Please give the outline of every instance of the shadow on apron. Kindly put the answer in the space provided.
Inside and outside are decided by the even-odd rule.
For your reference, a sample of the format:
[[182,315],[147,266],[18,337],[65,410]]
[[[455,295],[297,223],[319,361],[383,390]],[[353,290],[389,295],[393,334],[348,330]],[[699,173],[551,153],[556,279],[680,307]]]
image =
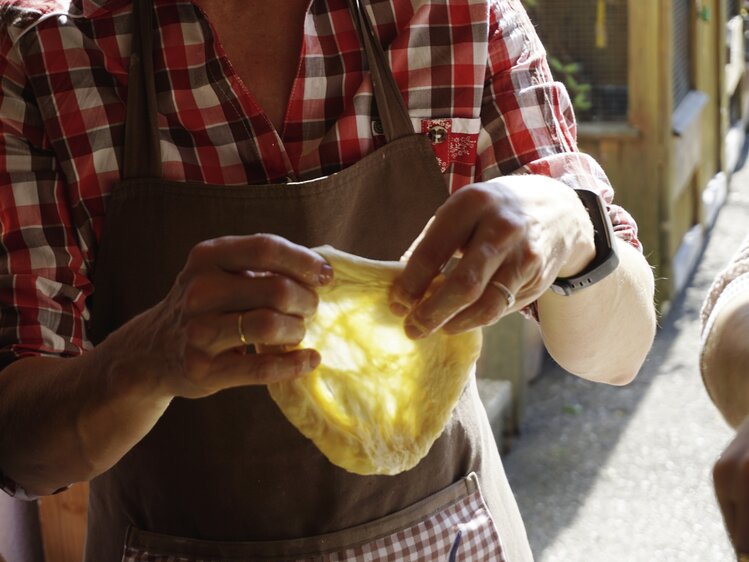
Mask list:
[[476,475],[472,473],[468,477],[401,511],[370,523],[329,534],[286,541],[248,542],[217,542],[174,537],[141,531],[132,527],[128,531],[122,562],[255,562],[266,561],[323,562],[400,561],[429,562],[440,561],[449,562],[468,561],[503,562],[501,542],[493,521],[481,494]]

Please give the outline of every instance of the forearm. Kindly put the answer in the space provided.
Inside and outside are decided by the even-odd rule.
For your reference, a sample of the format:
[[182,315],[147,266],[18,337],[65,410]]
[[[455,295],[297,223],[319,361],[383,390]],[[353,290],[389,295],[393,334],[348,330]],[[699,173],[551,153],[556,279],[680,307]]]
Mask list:
[[654,281],[651,269],[641,253],[627,244],[618,240],[619,265],[613,273],[598,283],[570,296],[561,296],[547,290],[537,302],[541,329],[546,348],[555,360],[568,371],[586,379],[618,385],[630,382],[637,374],[652,344],[656,328],[655,310],[653,305]]
[[749,330],[749,290],[735,295],[716,311],[712,326],[705,340],[702,352],[701,365],[703,380],[710,396],[727,421],[734,427],[738,427],[749,414],[749,378],[746,373],[749,363],[749,350],[746,341]]
[[143,332],[132,322],[112,334],[105,342],[80,357],[66,359],[39,357],[20,359],[0,372],[0,470],[33,495],[45,495],[74,482],[88,480],[108,469],[114,464],[151,429],[168,405],[169,399],[157,387],[149,385],[141,354],[132,352],[137,349],[146,350],[145,342],[136,342]]
[[[175,396],[199,399],[228,388],[250,385],[265,385],[295,378],[313,370],[321,361],[317,351],[297,348],[288,352],[253,354],[241,352],[247,343],[281,346],[297,345],[304,337],[304,322],[315,313],[318,301],[315,290],[332,280],[332,270],[321,255],[271,234],[217,238],[195,245],[166,299],[122,325],[93,350],[75,359],[23,358],[0,372],[0,469],[32,495],[46,494],[75,481],[90,479],[111,467],[149,432]],[[243,339],[239,339],[238,321]]]

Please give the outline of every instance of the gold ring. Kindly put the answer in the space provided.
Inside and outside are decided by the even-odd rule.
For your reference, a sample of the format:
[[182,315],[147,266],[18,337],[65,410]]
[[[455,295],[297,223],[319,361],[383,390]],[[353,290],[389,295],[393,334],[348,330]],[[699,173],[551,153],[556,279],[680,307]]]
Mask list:
[[238,313],[238,320],[237,324],[239,339],[243,345],[248,346],[249,342],[246,337],[243,331],[243,313]]
[[505,285],[500,282],[492,279],[489,283],[500,291],[507,302],[507,308],[512,308],[516,301],[515,297],[511,291]]
[[737,562],[749,562],[749,554],[745,553],[737,553]]

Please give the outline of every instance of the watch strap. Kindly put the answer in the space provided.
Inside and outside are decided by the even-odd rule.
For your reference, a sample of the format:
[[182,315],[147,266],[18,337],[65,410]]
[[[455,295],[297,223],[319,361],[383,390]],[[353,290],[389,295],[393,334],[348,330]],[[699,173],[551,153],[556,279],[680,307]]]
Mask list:
[[604,203],[600,196],[594,192],[586,189],[574,189],[586,209],[593,225],[594,229],[595,257],[584,270],[574,276],[561,278],[557,278],[551,286],[553,292],[567,296],[592,285],[603,279],[615,270],[619,263],[612,223],[609,217]]

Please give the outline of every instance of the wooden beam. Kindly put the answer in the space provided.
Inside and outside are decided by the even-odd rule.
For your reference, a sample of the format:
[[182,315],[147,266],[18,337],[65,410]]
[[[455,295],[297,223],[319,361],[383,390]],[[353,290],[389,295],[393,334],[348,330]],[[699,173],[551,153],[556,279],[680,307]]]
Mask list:
[[88,484],[77,484],[66,491],[53,496],[44,497],[39,500],[39,513],[43,544],[44,555],[47,562],[80,562],[83,558],[86,531],[88,492]]

